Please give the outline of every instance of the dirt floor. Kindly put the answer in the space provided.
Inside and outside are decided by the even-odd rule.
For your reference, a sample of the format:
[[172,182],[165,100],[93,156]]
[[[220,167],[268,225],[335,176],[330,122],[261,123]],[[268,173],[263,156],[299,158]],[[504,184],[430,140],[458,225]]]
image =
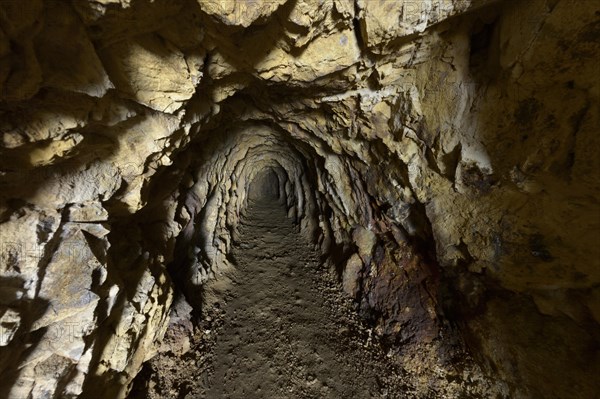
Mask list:
[[[240,245],[235,249],[236,271],[222,292],[221,299],[204,310],[201,318],[194,327],[183,323],[170,328],[165,339],[166,349],[145,365],[135,384],[130,398],[270,398],[388,398],[405,397],[409,389],[403,385],[400,372],[371,338],[370,330],[362,325],[355,313],[353,304],[341,291],[334,272],[319,263],[317,254],[286,215],[284,207],[275,200],[265,201],[250,206],[240,230]],[[185,339],[186,331],[192,336]]]

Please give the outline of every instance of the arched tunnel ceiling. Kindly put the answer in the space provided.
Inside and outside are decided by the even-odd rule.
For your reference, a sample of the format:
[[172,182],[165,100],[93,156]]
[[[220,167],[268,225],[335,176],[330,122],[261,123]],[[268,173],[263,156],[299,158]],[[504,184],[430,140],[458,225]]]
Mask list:
[[339,282],[382,345],[392,347],[414,397],[443,396],[591,398],[598,395],[600,292],[598,192],[600,183],[597,58],[600,5],[597,1],[555,0],[350,1],[76,0],[0,2],[0,368],[2,397],[90,397],[101,391],[106,398],[125,397],[143,363],[157,354],[163,336],[178,320],[172,298],[183,295],[198,310],[203,305],[199,292],[233,267],[230,256],[253,179],[267,167],[283,173],[286,211],[321,253],[323,264],[339,271]]

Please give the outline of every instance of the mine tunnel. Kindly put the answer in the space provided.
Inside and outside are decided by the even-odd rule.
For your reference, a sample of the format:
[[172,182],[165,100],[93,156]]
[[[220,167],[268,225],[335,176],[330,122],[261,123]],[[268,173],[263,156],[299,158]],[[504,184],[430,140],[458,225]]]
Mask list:
[[274,169],[270,168],[265,168],[259,172],[259,173],[250,183],[248,189],[248,201],[252,203],[278,203],[282,197],[282,189],[281,185],[285,184],[286,180],[280,181],[279,175],[283,177],[284,172],[276,173]]
[[536,0],[371,1],[367,0],[40,0],[0,2],[0,398],[346,399],[397,398],[587,399],[600,397],[600,158],[598,57],[599,53],[600,1]]

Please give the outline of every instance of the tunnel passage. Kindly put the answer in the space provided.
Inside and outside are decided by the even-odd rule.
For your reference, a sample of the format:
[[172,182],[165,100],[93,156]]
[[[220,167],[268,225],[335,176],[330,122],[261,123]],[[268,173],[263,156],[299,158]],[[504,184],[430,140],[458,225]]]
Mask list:
[[[372,223],[373,214],[368,195],[354,164],[317,145],[309,145],[297,139],[298,133],[251,122],[207,136],[220,138],[193,149],[196,163],[189,166],[195,177],[184,202],[186,211],[193,215],[179,237],[176,252],[182,259],[173,264],[174,283],[179,287],[198,318],[199,331],[191,344],[201,349],[191,357],[165,357],[150,365],[153,378],[161,380],[162,386],[170,386],[168,373],[163,372],[165,361],[177,370],[190,368],[181,379],[192,386],[191,391],[206,398],[238,397],[262,390],[258,397],[314,397],[333,398],[346,397],[367,398],[381,396],[382,392],[403,390],[397,362],[387,360],[384,348],[372,343],[372,334],[356,312],[358,291],[371,291],[370,285],[384,283],[364,273],[364,289],[361,269],[376,261],[372,269],[381,269],[381,277],[385,279],[393,264],[386,254],[375,256],[377,238],[364,227]],[[415,287],[390,285],[390,291],[382,291],[385,296],[374,296],[362,306],[365,311],[390,304],[391,309],[374,310],[389,312],[391,327],[382,329],[383,334],[395,334],[393,327],[415,316],[404,312],[402,321],[398,319],[399,291],[422,302],[423,277],[419,277]],[[337,262],[349,263],[350,273],[341,274],[332,262],[335,247],[339,249]],[[167,340],[179,340],[178,328],[171,328]],[[432,317],[422,305],[412,313]],[[426,331],[433,323],[425,321],[421,330]],[[191,360],[194,365],[182,366]],[[140,380],[148,377],[142,373]]]
[[380,380],[401,381],[385,357],[361,346],[352,338],[358,327],[347,320],[352,317],[343,308],[333,307],[331,303],[348,304],[341,296],[334,295],[335,277],[325,272],[319,259],[320,254],[288,215],[285,203],[278,198],[279,179],[273,169],[265,169],[250,183],[248,208],[240,225],[239,244],[234,245],[233,253],[236,265],[231,285],[220,293],[222,298],[222,324],[216,332],[216,341],[210,375],[199,379],[208,383],[195,391],[206,395],[199,397],[240,399],[249,397],[264,398],[377,398],[383,390],[399,390],[398,385],[381,386]]
[[[261,171],[252,181],[249,186],[248,193],[248,200],[253,203],[268,202],[275,202],[281,199],[280,181],[277,173],[271,168],[266,168]],[[283,174],[284,172],[280,170],[279,172]]]
[[[389,356],[387,347],[375,343],[374,335],[391,343],[402,340],[414,350],[408,357],[434,357],[438,349],[432,344],[426,353],[419,344],[438,336],[435,303],[426,290],[434,280],[426,264],[407,246],[401,232],[392,229],[384,219],[376,220],[371,197],[363,178],[364,166],[341,156],[317,143],[307,143],[298,139],[303,133],[253,121],[206,134],[215,138],[190,149],[194,156],[188,167],[195,179],[186,188],[180,219],[187,222],[177,240],[171,275],[182,295],[172,311],[191,314],[197,319],[194,330],[182,319],[174,317],[172,323],[184,323],[167,329],[167,342],[178,342],[187,335],[193,338],[184,346],[196,348],[188,355],[180,356],[173,352],[148,363],[137,381],[158,380],[157,393],[183,381],[196,396],[209,398],[237,397],[264,390],[258,397],[346,397],[369,398],[406,390],[398,357]],[[178,382],[172,380],[173,375],[164,369],[178,370]],[[148,396],[144,393],[131,398]]]
[[239,222],[257,198],[277,196],[286,209],[286,213],[310,241],[324,248],[330,243],[327,239],[331,234],[330,221],[324,217],[324,208],[329,202],[324,200],[330,177],[324,174],[321,157],[314,149],[288,136],[283,132],[261,124],[249,124],[235,127],[219,133],[213,143],[198,148],[196,176],[195,182],[186,194],[185,209],[192,216],[177,244],[181,258],[177,263],[180,269],[174,273],[182,274],[181,281],[187,300],[202,306],[203,299],[197,294],[212,289],[203,283],[220,278],[226,279],[233,266],[231,261],[232,245],[240,241]]

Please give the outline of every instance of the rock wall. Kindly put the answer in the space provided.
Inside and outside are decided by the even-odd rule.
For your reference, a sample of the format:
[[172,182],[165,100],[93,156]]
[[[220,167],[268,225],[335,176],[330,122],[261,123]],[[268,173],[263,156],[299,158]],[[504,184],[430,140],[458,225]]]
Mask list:
[[417,396],[465,393],[504,397],[590,398],[598,395],[600,298],[599,207],[600,175],[597,59],[599,52],[600,3],[593,0],[418,0],[306,0],[298,1],[126,0],[52,1],[0,2],[0,368],[2,397],[124,397],[143,362],[153,356],[168,325],[172,297],[178,291],[200,310],[209,281],[227,278],[230,251],[252,179],[266,167],[281,173],[289,213],[322,251],[324,261],[339,271],[340,287],[357,300],[361,314],[385,344],[395,347],[418,388]]

